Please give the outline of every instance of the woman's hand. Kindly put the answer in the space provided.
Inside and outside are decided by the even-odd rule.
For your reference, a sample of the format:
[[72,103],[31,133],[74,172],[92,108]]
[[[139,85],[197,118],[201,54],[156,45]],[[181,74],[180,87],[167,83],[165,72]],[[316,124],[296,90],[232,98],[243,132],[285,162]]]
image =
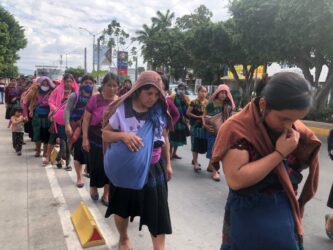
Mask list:
[[170,181],[172,179],[173,171],[171,164],[171,163],[166,166],[166,171],[167,181]]
[[136,152],[140,150],[144,145],[142,139],[136,135],[131,133],[124,133],[122,140],[127,146],[129,149],[130,150]]
[[82,147],[86,152],[89,152],[90,150],[90,143],[88,138],[83,138]]
[[292,129],[288,129],[284,130],[284,131],[278,139],[276,143],[276,150],[282,153],[285,157],[291,153],[295,150],[298,144],[300,135],[297,131],[291,128]]
[[69,124],[68,123],[65,127],[65,130],[67,137],[70,137],[68,138],[72,137],[73,132],[72,129],[71,125]]

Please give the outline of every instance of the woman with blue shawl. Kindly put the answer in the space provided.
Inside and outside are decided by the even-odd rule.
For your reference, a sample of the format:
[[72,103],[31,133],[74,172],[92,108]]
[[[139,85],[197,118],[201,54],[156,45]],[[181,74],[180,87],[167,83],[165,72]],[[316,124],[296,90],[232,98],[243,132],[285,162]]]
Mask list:
[[[109,204],[105,217],[114,214],[115,222],[119,235],[119,249],[131,249],[131,244],[127,232],[128,220],[132,221],[136,215],[140,217],[140,231],[143,225],[147,226],[152,236],[153,249],[164,249],[165,243],[165,234],[172,234],[168,202],[168,192],[167,181],[171,180],[172,172],[169,151],[168,129],[171,125],[171,120],[167,110],[162,82],[160,75],[153,71],[147,71],[142,73],[137,81],[133,86],[131,90],[110,105],[104,116],[103,143],[112,145],[107,150],[104,157],[104,165],[105,171],[110,181]],[[147,173],[141,177],[144,182],[142,186],[133,186],[138,180],[134,175],[147,167]],[[148,155],[148,168],[142,159],[142,155],[135,160],[132,158],[135,153],[145,153],[144,157]],[[116,169],[125,171],[122,176],[114,178],[114,173]],[[116,157],[112,158],[112,151],[124,146]],[[141,130],[145,128],[150,124],[152,128],[144,134],[139,136]],[[150,135],[152,139],[149,143],[146,139]],[[127,158],[132,160],[124,163]],[[132,166],[137,168],[134,172]]]

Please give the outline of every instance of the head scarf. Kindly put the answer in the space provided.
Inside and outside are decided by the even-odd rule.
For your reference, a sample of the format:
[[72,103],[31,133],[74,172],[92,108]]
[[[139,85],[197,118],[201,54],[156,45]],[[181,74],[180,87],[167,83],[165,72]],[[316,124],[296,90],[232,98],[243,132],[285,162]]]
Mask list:
[[56,87],[54,83],[53,83],[51,79],[46,76],[42,76],[43,77],[39,77],[37,80],[38,87],[39,86],[41,86],[42,82],[46,80],[48,84],[52,89]]
[[235,104],[232,96],[230,90],[229,86],[225,84],[220,84],[222,85],[219,85],[217,89],[210,98],[211,102],[212,101],[217,98],[218,94],[223,91],[226,91],[228,99],[230,100],[232,109],[233,111],[235,108]]
[[[166,107],[166,101],[164,97],[165,93],[163,89],[163,85],[162,80],[160,76],[157,72],[153,71],[146,71],[141,73],[138,79],[129,91],[120,98],[117,100],[111,103],[105,112],[104,115],[103,127],[107,125],[108,123],[109,118],[115,113],[117,109],[127,98],[132,97],[135,92],[140,88],[147,85],[151,85],[157,88],[160,93],[160,100]],[[168,115],[168,125],[170,128],[171,124],[171,119],[169,113]]]

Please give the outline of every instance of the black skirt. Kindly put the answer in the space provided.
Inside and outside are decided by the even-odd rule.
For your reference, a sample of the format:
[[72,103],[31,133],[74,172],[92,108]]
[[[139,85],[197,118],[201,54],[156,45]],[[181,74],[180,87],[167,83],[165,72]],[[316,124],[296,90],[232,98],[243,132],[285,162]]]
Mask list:
[[115,214],[123,218],[130,218],[131,223],[135,216],[140,216],[140,223],[139,230],[142,230],[142,225],[146,225],[153,236],[164,234],[171,234],[172,232],[168,201],[168,190],[165,169],[161,161],[150,167],[147,184],[140,190],[136,190],[116,187],[110,182],[109,205],[105,217],[109,217],[110,215]]
[[328,200],[327,205],[329,207],[333,209],[333,182],[332,184]]
[[82,138],[81,135],[73,145],[74,153],[74,160],[79,162],[81,165],[86,164],[86,159],[82,146]]
[[90,127],[89,130],[88,136],[89,136],[90,145],[90,149],[88,155],[88,160],[90,179],[90,187],[94,187],[101,188],[105,186],[103,185],[109,184],[109,181],[105,174],[104,168],[103,157],[102,138],[96,135]]

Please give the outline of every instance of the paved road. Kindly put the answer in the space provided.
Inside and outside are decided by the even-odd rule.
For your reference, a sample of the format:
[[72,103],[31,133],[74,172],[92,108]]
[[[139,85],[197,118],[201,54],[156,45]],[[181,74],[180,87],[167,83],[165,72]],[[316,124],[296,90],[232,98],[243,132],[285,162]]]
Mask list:
[[[34,158],[33,144],[26,138],[27,143],[24,147],[23,156],[19,157],[15,155],[11,146],[11,135],[10,130],[6,128],[7,122],[1,119],[0,124],[0,189],[2,190],[0,198],[0,249],[9,250],[34,250],[45,249],[50,250],[81,249],[69,218],[70,214],[78,205],[81,200],[85,201],[93,214],[107,241],[107,245],[93,248],[97,249],[117,249],[117,233],[114,225],[113,218],[104,219],[105,207],[99,202],[95,203],[90,200],[88,190],[89,183],[87,178],[84,189],[75,188],[75,171],[69,172],[49,166],[45,168],[41,166],[41,158]],[[219,249],[221,241],[222,218],[228,189],[224,179],[219,183],[213,182],[205,170],[200,174],[194,173],[190,164],[191,158],[189,146],[181,148],[179,152],[183,159],[173,161],[174,171],[174,177],[169,186],[169,198],[173,229],[173,234],[167,237],[167,249],[187,250],[212,250]],[[307,205],[304,219],[305,233],[305,247],[309,250],[333,250],[333,243],[326,238],[324,230],[324,214],[330,211],[325,205],[330,186],[333,181],[333,164],[326,155],[325,144],[321,151],[321,162],[320,185],[316,197]],[[138,228],[138,218],[129,227],[129,234],[132,240],[135,250],[147,250],[152,249],[150,237],[146,227],[139,233]],[[207,160],[200,156],[200,162],[204,168],[207,164]],[[4,117],[4,106],[0,105],[0,117]]]

